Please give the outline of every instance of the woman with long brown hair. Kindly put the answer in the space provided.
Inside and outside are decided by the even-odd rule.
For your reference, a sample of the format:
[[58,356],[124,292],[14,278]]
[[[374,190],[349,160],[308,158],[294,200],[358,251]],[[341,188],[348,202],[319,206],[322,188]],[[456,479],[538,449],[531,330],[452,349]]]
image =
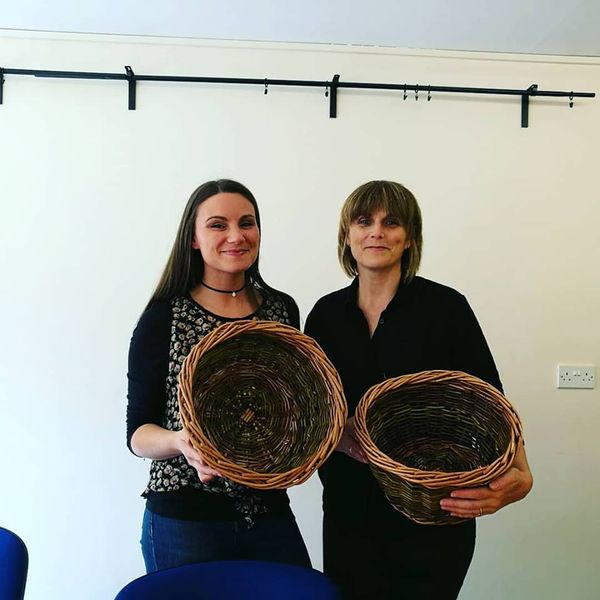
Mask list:
[[128,378],[127,441],[131,451],[138,456],[152,459],[149,483],[143,495],[146,501],[142,530],[142,551],[148,572],[189,563],[223,559],[258,559],[310,566],[310,560],[284,491],[257,491],[223,478],[206,464],[201,454],[192,447],[180,421],[177,393],[177,379],[183,361],[194,345],[220,324],[238,319],[273,320],[299,327],[298,307],[291,297],[270,287],[259,272],[260,216],[255,198],[245,186],[230,179],[206,182],[194,191],[185,208],[168,262],[158,285],[136,327],[130,344]]

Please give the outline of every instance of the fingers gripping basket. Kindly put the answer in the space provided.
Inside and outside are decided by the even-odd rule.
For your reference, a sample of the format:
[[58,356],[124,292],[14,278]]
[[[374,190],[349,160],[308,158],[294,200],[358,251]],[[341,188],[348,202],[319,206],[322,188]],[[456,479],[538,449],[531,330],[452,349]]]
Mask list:
[[347,410],[339,375],[315,341],[292,327],[271,321],[236,321],[218,327],[193,348],[183,364],[179,379],[179,401],[182,424],[189,433],[191,443],[203,456],[207,463],[225,477],[257,489],[283,489],[303,482],[322,464],[339,442],[347,415]]
[[425,524],[447,524],[462,522],[441,509],[439,502],[454,490],[460,488],[483,486],[506,471],[513,462],[522,433],[519,417],[511,405],[497,389],[478,378],[459,371],[425,371],[384,381],[368,390],[357,407],[355,418],[356,435],[368,458],[374,475],[388,499],[395,508],[415,522]]

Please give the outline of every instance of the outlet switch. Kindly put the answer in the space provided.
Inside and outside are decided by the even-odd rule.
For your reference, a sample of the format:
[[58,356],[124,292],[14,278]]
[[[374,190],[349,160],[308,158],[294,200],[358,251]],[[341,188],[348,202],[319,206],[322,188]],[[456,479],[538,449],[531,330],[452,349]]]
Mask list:
[[558,365],[557,372],[557,388],[570,388],[591,389],[595,388],[595,365]]

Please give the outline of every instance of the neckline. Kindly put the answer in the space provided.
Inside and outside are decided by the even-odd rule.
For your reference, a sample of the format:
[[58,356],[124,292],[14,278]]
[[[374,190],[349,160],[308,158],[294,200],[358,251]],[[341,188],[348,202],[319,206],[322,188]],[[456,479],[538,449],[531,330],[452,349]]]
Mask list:
[[185,298],[208,315],[212,316],[216,319],[224,321],[231,321],[250,320],[257,315],[259,311],[263,308],[266,300],[266,297],[262,291],[261,292],[262,300],[258,306],[255,311],[247,315],[239,317],[229,317],[221,315],[214,313],[206,308],[200,304],[194,299],[189,291],[185,294]]
[[[345,288],[346,292],[345,302],[346,306],[355,308],[360,310],[358,306],[358,297],[359,277],[356,275],[350,285]],[[408,283],[402,278],[395,293],[390,300],[387,307],[392,307],[398,304],[411,284],[421,277],[416,276]]]

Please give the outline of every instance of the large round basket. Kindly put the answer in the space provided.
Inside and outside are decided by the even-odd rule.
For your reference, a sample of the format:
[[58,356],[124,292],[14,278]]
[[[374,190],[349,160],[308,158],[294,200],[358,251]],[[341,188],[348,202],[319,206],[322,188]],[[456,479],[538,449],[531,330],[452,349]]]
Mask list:
[[243,320],[225,324],[215,329],[193,348],[182,366],[179,378],[179,401],[182,424],[189,433],[191,443],[203,456],[206,462],[224,477],[256,489],[283,489],[303,482],[323,463],[339,442],[347,416],[347,408],[339,375],[315,341],[292,327],[277,322]]
[[513,407],[497,389],[478,378],[459,371],[438,371],[421,372],[390,379],[370,388],[360,401],[355,414],[355,431],[373,472],[388,499],[396,509],[417,523],[438,525],[456,523],[463,521],[440,508],[440,500],[449,496],[451,491],[461,488],[483,486],[505,472],[513,462],[522,433],[520,420]]

